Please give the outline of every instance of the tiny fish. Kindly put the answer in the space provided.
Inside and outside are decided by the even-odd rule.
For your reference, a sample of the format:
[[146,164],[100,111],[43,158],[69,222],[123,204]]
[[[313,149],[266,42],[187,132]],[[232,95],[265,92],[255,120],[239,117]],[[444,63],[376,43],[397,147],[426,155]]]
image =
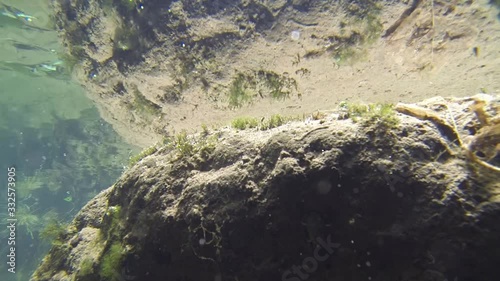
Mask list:
[[53,31],[53,30],[35,26],[31,25],[32,22],[37,19],[36,17],[32,16],[31,16],[20,10],[11,6],[1,3],[0,4],[0,15],[2,15],[15,20],[22,25],[20,28],[31,30],[40,31]]
[[37,17],[31,16],[16,8],[2,3],[0,3],[0,14],[15,19],[20,19],[29,22],[33,21]]
[[17,49],[22,50],[37,51],[52,52],[52,53],[56,51],[54,50],[50,50],[39,46],[26,44],[20,43],[13,43],[12,45]]
[[10,44],[18,50],[37,51],[49,52],[53,53],[57,52],[55,50],[51,49],[50,50],[46,48],[39,46],[30,44],[26,44],[10,38],[5,38],[0,40],[3,40],[10,41]]

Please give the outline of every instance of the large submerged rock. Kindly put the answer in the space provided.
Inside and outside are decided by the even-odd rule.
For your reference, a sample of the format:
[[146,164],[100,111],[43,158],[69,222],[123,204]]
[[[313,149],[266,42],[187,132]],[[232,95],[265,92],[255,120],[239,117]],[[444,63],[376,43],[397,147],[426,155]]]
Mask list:
[[55,245],[32,277],[31,281],[94,280],[195,280],[199,281],[228,280],[397,280],[406,281],[429,280],[498,280],[500,254],[500,192],[498,167],[499,119],[500,98],[483,95],[464,99],[432,99],[416,105],[399,105],[395,108],[405,114],[394,112],[382,105],[368,107],[345,105],[333,113],[317,114],[311,119],[293,122],[265,131],[223,129],[194,136],[180,135],[141,160],[129,170],[110,188],[102,192],[84,207]]

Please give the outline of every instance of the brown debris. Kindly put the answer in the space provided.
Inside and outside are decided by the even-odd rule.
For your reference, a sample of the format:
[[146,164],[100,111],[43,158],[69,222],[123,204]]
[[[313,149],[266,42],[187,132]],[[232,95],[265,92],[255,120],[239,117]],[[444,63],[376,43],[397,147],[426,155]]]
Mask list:
[[495,172],[500,172],[500,168],[489,163],[500,153],[500,118],[498,118],[498,110],[494,117],[490,117],[485,109],[493,103],[477,97],[472,97],[473,104],[470,107],[478,120],[480,127],[475,134],[469,137],[470,141],[465,146],[463,139],[460,135],[452,115],[453,126],[436,112],[432,110],[415,105],[401,104],[396,105],[395,110],[401,113],[423,120],[427,120],[433,122],[437,127],[441,129],[444,135],[449,139],[453,141],[457,141],[460,147],[465,151],[465,155],[471,160],[481,166]]

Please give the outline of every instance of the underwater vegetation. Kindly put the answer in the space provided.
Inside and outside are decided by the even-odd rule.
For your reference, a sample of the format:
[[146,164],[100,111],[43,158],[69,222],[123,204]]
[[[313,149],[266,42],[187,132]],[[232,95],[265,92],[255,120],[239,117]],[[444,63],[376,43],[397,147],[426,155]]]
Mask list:
[[164,139],[164,143],[165,143],[168,149],[172,150],[177,151],[178,157],[186,157],[194,155],[199,154],[201,158],[206,158],[212,153],[215,148],[216,143],[218,138],[216,133],[210,136],[206,131],[198,136],[188,136],[186,131],[181,132],[173,137],[168,137]]
[[119,280],[121,275],[120,270],[124,255],[124,249],[120,242],[116,241],[112,243],[112,244],[103,256],[100,263],[99,275],[106,280],[110,281],[114,281]]
[[94,271],[94,264],[93,260],[89,258],[84,258],[86,259],[83,259],[81,263],[80,263],[78,275],[81,276],[87,276],[93,273]]
[[[44,224],[44,228],[40,231],[39,235],[41,239],[47,242],[49,242],[53,244],[60,244],[66,232],[67,224],[60,221],[56,218],[49,219],[49,221],[48,222]],[[56,212],[55,215],[57,216]]]
[[132,103],[129,103],[129,109],[135,111],[142,113],[144,113],[144,115],[152,117],[157,116],[161,114],[161,107],[147,99],[138,89],[134,84],[133,89],[134,99]]
[[253,82],[250,77],[247,76],[242,73],[238,73],[233,79],[230,85],[228,94],[229,96],[229,108],[233,108],[232,109],[241,107],[245,104],[249,103],[253,100],[254,96],[253,92],[249,90],[253,87]]
[[[307,50],[303,57],[306,59],[318,57],[324,54],[328,54],[333,58],[336,65],[351,65],[357,62],[365,60],[368,54],[368,47],[378,40],[381,36],[383,30],[383,26],[380,17],[380,12],[381,8],[375,3],[369,2],[367,6],[362,8],[355,4],[351,5],[347,8],[348,12],[351,16],[345,19],[340,22],[340,32],[330,35],[325,38],[328,42],[324,47],[311,49]],[[295,65],[300,62],[300,55],[297,56],[292,63]]]
[[32,194],[35,190],[37,190],[41,189],[44,185],[44,181],[38,176],[32,176],[30,177],[21,177],[16,184],[16,188],[17,196],[21,197],[22,198],[26,198]]
[[122,218],[122,211],[121,206],[109,206],[107,210],[106,215],[104,219],[105,223],[105,227],[100,230],[100,238],[102,241],[106,241],[113,242],[119,234],[121,230],[122,226],[121,222]]
[[256,73],[259,80],[264,82],[265,87],[269,91],[270,95],[274,99],[279,100],[283,100],[289,97],[291,93],[292,89],[297,90],[297,84],[295,80],[284,75],[278,75],[276,72],[260,70]]
[[262,98],[269,97],[275,100],[283,100],[289,98],[291,93],[297,92],[297,84],[296,80],[285,75],[281,75],[272,71],[262,70],[246,73],[237,72],[229,86],[228,95],[228,107],[231,109],[239,108],[246,104],[251,104],[254,99],[258,96]]
[[156,146],[152,146],[150,147],[145,149],[138,154],[129,158],[129,167],[133,166],[134,165],[145,157],[150,155],[156,152],[157,150]]
[[399,124],[399,120],[396,116],[396,112],[392,104],[377,103],[369,104],[360,104],[348,103],[344,102],[339,105],[343,113],[345,118],[350,118],[355,122],[359,122],[365,126],[376,124],[386,128],[394,128]]
[[[338,106],[340,107],[341,119],[350,119],[357,123],[360,123],[364,126],[368,126],[375,125],[382,128],[394,128],[399,124],[399,120],[396,116],[396,112],[392,104],[377,103],[369,104],[360,104],[343,102]],[[258,118],[244,116],[236,118],[231,121],[231,127],[240,130],[244,130],[253,128],[257,128],[261,130],[266,130],[278,127],[291,121],[306,120],[305,114],[302,118],[296,117],[286,117],[279,114],[274,114],[268,118],[256,119]],[[326,113],[318,111],[316,111],[309,116],[314,120],[322,120],[326,117]]]
[[39,217],[34,213],[28,205],[22,204],[17,209],[16,216],[17,220],[17,224],[19,228],[29,234],[32,239],[36,238],[33,233],[37,232],[41,229],[42,225],[42,221],[40,217]]
[[278,127],[290,121],[299,120],[298,118],[290,117],[285,117],[279,114],[275,114],[267,118],[263,118],[259,121],[257,118],[249,117],[239,117],[232,120],[231,125],[234,129],[242,130],[254,128],[258,128],[261,130],[266,130]]
[[170,145],[182,155],[191,155],[193,152],[195,147],[193,143],[192,144],[190,139],[189,139],[186,131],[182,131],[182,132],[176,135]]
[[211,133],[206,125],[203,125],[201,133],[194,135],[188,135],[186,131],[182,131],[179,133],[172,136],[164,136],[162,141],[144,150],[136,156],[130,158],[129,167],[134,165],[145,157],[158,151],[163,152],[175,152],[177,156],[173,159],[178,159],[195,155],[202,159],[206,159],[213,151],[217,142],[219,133],[217,132]]
[[[71,248],[68,244],[64,243],[60,243],[62,244],[54,244],[52,248],[50,249],[49,254],[47,257],[52,266],[57,266],[55,267],[61,266],[68,257],[70,252]],[[56,271],[57,270],[51,269],[50,269],[43,273],[42,278],[44,278],[48,280],[53,277]],[[45,265],[41,265],[40,268],[49,268],[49,266]]]
[[259,124],[259,120],[257,118],[249,117],[237,117],[239,118],[235,118],[231,123],[231,126],[236,129],[243,130],[252,128],[256,128]]
[[336,63],[340,65],[345,64],[352,64],[362,60],[367,56],[367,47],[375,42],[381,35],[383,30],[383,26],[378,15],[378,11],[374,10],[367,13],[365,17],[357,20],[351,23],[345,25],[352,25],[357,26],[356,30],[351,31],[349,35],[341,35],[336,37],[335,40],[331,46],[327,48],[327,51],[331,53]]
[[179,157],[186,157],[198,154],[203,158],[208,157],[215,147],[217,139],[217,134],[211,135],[206,125],[202,125],[202,131],[198,136],[188,135],[186,131],[182,131],[174,136],[165,136],[161,142],[157,144],[145,149],[137,155],[130,158],[129,167],[131,167],[144,158],[160,150],[165,149],[171,151],[176,151]]
[[[98,274],[103,280],[111,281],[120,280],[120,271],[119,271],[124,255],[124,249],[121,242],[117,241],[122,227],[121,221],[122,217],[122,210],[120,206],[109,206],[104,219],[104,226],[100,231],[100,235],[97,243],[107,243],[108,245],[104,253],[98,262],[93,260],[92,258],[84,258],[80,263],[80,267],[77,276],[82,279],[78,280],[95,280]],[[53,232],[51,228],[51,232],[61,235],[60,227],[54,225]]]
[[290,120],[292,120],[290,118],[286,118],[278,114],[274,114],[268,119],[261,122],[261,126],[260,129],[262,130],[266,130],[278,127],[284,124]]

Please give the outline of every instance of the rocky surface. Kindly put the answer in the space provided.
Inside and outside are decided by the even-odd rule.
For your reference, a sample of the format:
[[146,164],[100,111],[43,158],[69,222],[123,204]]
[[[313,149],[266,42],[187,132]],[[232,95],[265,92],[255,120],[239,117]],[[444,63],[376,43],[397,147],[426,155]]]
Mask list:
[[470,1],[440,1],[296,0],[292,1],[250,0],[177,0],[54,0],[53,4],[60,37],[68,53],[67,62],[74,65],[74,78],[86,87],[89,96],[99,108],[102,116],[130,143],[144,147],[153,144],[166,135],[173,135],[183,130],[193,132],[203,124],[220,126],[243,114],[262,118],[273,114],[300,115],[331,108],[343,100],[361,100],[367,102],[415,102],[436,95],[464,96],[479,92],[496,93],[500,91],[499,57],[500,23],[496,18],[498,13],[486,0]]
[[[492,127],[498,126],[500,98],[485,95],[462,99],[435,98],[416,105],[398,105],[404,114],[372,107],[373,111],[358,116],[352,105],[344,105],[333,113],[318,115],[314,118],[290,123],[273,129],[236,131],[226,128],[193,136],[179,136],[144,158],[124,174],[114,185],[97,196],[85,206],[55,244],[33,276],[31,281],[102,280],[241,280],[399,280],[403,281],[444,280],[497,280],[500,243],[500,196],[498,155],[484,158],[491,147],[476,145]],[[499,143],[500,134],[488,134],[489,145]],[[485,125],[481,120],[481,116],[488,118]]]

